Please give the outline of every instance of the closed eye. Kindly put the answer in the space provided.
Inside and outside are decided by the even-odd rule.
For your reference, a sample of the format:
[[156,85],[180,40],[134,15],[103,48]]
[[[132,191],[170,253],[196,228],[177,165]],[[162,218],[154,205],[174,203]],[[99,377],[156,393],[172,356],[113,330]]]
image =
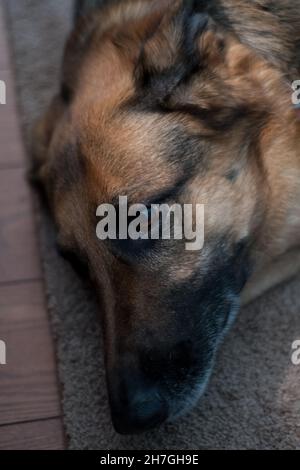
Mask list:
[[[124,227],[119,227],[119,209],[117,206],[117,222],[116,239],[111,239],[107,240],[110,250],[114,255],[114,256],[122,261],[130,264],[137,261],[142,258],[146,257],[154,247],[157,240],[151,240],[151,229],[154,218],[152,218],[152,208],[148,206],[144,212],[137,212],[137,214],[133,216],[128,216],[126,221],[127,225]],[[121,234],[127,233],[127,238],[123,240]],[[135,235],[131,232],[134,224],[134,229]],[[138,219],[140,223],[134,222]]]
[[146,258],[156,245],[158,241],[149,239],[147,240],[135,240],[127,239],[125,240],[110,240],[109,243],[110,250],[114,255],[117,258],[129,264],[136,262],[144,258]]

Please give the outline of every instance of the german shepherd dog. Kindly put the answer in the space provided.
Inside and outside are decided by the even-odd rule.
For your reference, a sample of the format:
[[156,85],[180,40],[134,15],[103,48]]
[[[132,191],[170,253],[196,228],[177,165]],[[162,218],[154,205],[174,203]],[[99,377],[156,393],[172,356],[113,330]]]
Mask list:
[[[44,189],[58,229],[58,243],[61,251],[85,263],[103,304],[106,369],[112,417],[115,428],[120,433],[141,432],[178,417],[194,405],[204,391],[210,375],[218,346],[237,314],[246,285],[273,260],[299,245],[300,213],[300,123],[297,109],[292,103],[292,82],[300,78],[300,5],[298,0],[222,0],[200,1],[164,0],[133,0],[113,1],[102,7],[102,2],[80,0],[77,6],[80,13],[65,50],[60,91],[33,132],[34,173]],[[149,242],[137,240],[99,241],[96,236],[96,208],[102,203],[114,203],[120,195],[127,195],[130,203],[173,202],[205,205],[205,243],[202,251],[187,251],[183,240]]]

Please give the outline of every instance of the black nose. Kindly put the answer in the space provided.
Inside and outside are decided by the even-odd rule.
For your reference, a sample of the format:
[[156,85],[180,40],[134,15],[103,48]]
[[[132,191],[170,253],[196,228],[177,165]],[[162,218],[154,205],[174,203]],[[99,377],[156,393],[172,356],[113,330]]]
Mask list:
[[128,370],[128,376],[124,379],[118,381],[118,387],[111,389],[110,398],[111,404],[112,420],[116,431],[121,434],[131,434],[140,433],[155,427],[163,423],[168,418],[168,412],[166,403],[160,396],[156,388],[147,384],[140,379],[134,378]]
[[133,434],[140,433],[160,425],[167,419],[167,412],[166,407],[163,402],[156,398],[150,399],[144,399],[142,398],[122,410],[116,411],[112,410],[112,419],[116,431],[121,434]]

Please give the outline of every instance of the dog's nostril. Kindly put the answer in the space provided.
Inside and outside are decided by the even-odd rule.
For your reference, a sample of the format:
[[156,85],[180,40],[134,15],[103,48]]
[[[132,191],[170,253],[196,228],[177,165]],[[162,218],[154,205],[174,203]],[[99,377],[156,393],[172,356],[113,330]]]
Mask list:
[[163,400],[162,400],[154,393],[152,397],[149,396],[145,397],[142,396],[136,397],[125,407],[119,408],[112,407],[112,418],[116,431],[121,434],[131,434],[140,433],[155,427],[163,423],[167,418],[167,407]]

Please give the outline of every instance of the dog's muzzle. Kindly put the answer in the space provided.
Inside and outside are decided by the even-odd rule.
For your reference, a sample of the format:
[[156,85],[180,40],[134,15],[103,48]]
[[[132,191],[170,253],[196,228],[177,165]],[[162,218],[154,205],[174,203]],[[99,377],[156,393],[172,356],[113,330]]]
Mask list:
[[134,434],[143,432],[158,426],[168,419],[168,409],[167,404],[163,398],[159,395],[159,391],[155,386],[151,386],[146,378],[142,378],[140,375],[129,369],[114,374],[109,382],[110,400],[112,419],[116,431],[121,434]]

